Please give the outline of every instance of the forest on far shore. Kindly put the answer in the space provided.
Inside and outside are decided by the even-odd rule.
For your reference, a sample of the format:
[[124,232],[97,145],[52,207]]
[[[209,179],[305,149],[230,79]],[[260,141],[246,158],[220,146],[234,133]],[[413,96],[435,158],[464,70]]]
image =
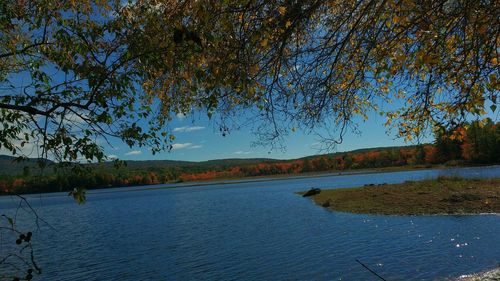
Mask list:
[[208,161],[201,163],[177,161],[134,161],[115,167],[109,163],[58,166],[45,160],[46,167],[43,171],[30,160],[24,167],[22,162],[14,164],[23,171],[0,176],[0,194],[12,194],[69,191],[76,187],[88,189],[196,181],[278,175],[295,175],[305,173],[328,172],[389,167],[429,167],[442,164],[451,166],[493,164],[499,163],[500,155],[500,123],[487,118],[484,122],[476,121],[464,125],[452,131],[437,130],[434,143],[402,147],[375,148],[313,156],[292,160],[258,159],[232,159]]

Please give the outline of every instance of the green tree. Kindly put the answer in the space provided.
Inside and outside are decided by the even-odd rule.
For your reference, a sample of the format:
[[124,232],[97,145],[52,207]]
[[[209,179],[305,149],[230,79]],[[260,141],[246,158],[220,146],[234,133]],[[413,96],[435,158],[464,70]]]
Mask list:
[[474,121],[469,125],[467,127],[466,134],[460,147],[461,149],[462,156],[465,160],[478,163],[495,163],[499,161],[500,157],[500,134],[499,123],[495,124],[491,119],[488,119],[483,122],[478,121]]
[[[137,93],[137,84],[142,80],[135,64],[142,54],[130,52],[122,20],[118,17],[112,16],[120,3],[112,1],[102,1],[95,3],[90,1],[5,1],[1,4],[0,31],[0,83],[2,87],[0,101],[0,123],[2,127],[0,146],[18,155],[24,145],[31,144],[40,149],[40,156],[53,158],[59,161],[73,161],[81,157],[90,160],[104,160],[102,148],[95,142],[98,137],[118,137],[130,145],[148,145],[154,152],[162,147],[157,134],[161,130],[157,124],[165,119],[152,119],[151,107],[142,100],[146,97]],[[150,121],[150,129],[137,123],[141,118]]]
[[23,168],[23,176],[25,177],[29,177],[31,173],[30,168],[31,167],[25,166]]
[[453,131],[446,130],[442,128],[435,131],[435,144],[437,151],[437,157],[439,160],[439,162],[444,162],[452,160],[457,160],[462,158],[460,146],[462,142],[461,138],[457,138],[453,133]]

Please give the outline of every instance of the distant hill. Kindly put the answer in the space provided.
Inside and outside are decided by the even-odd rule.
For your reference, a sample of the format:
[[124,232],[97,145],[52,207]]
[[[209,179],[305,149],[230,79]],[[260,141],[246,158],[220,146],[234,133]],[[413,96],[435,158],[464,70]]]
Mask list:
[[[177,166],[187,167],[188,166],[215,167],[220,167],[240,165],[244,165],[255,164],[265,162],[269,162],[280,161],[275,159],[261,158],[246,159],[234,158],[229,159],[220,159],[204,161],[197,162],[191,161],[160,160],[151,160],[137,161],[133,160],[129,161],[126,161],[127,165],[130,169],[159,168]],[[105,165],[112,166],[112,162],[106,162]]]
[[[198,162],[190,161],[162,160],[146,160],[142,161],[130,160],[126,161],[126,168],[132,170],[156,170],[175,167],[180,168],[191,168],[194,170],[221,169],[236,166],[249,165],[261,163],[267,163],[280,161],[280,160],[265,158],[260,158],[246,159],[235,158],[231,159],[218,159]],[[0,176],[5,175],[19,175],[23,174],[27,167],[32,172],[39,171],[39,162],[45,162],[47,173],[52,172],[51,166],[54,162],[46,159],[36,158],[27,158],[20,160],[16,157],[4,155],[0,155]],[[85,164],[83,165],[96,166],[106,169],[114,169],[114,162],[102,162],[104,163],[92,164]]]
[[45,165],[49,166],[55,162],[47,159],[37,158],[24,158],[21,160],[20,158],[11,156],[4,155],[0,155],[0,175],[17,175],[22,174],[26,167],[32,170],[39,170],[39,163],[45,163]]
[[[316,155],[306,156],[298,159],[303,160],[308,159],[312,159],[319,156],[334,156],[343,155],[349,153],[362,153],[370,151],[382,151],[398,149],[404,148],[409,149],[417,147],[417,145],[411,145],[407,146],[397,146],[381,147],[365,148],[348,151],[340,152],[328,153],[320,155]],[[289,160],[291,161],[296,160],[296,159],[292,159],[294,160]],[[426,144],[421,144],[424,145]]]

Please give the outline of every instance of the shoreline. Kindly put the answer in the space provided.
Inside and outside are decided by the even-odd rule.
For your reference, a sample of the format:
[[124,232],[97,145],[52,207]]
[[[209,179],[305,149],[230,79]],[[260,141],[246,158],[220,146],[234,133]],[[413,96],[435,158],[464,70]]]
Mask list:
[[[449,177],[439,177],[435,179],[418,181],[411,181],[397,184],[368,186],[348,188],[327,189],[310,196],[315,204],[332,211],[370,215],[407,216],[441,216],[446,215],[455,216],[478,215],[500,215],[500,178],[474,179],[469,179]],[[297,194],[306,195],[304,191]]]
[[[425,166],[420,167],[398,166],[385,167],[369,169],[350,170],[338,171],[314,172],[303,174],[287,174],[249,177],[235,178],[222,178],[203,181],[196,181],[172,183],[166,183],[146,185],[113,186],[103,187],[85,188],[90,195],[94,191],[99,191],[99,193],[112,193],[125,191],[129,192],[149,190],[155,190],[202,186],[223,185],[244,183],[253,182],[266,182],[284,180],[289,180],[313,178],[331,177],[356,175],[382,174],[387,173],[417,171],[436,170],[464,169],[471,168],[500,166],[497,164],[492,165],[460,166],[451,166],[437,165],[429,167]],[[19,193],[5,194],[0,194],[0,198],[4,197],[20,195],[26,196],[44,194],[56,194],[63,193],[65,194],[69,191],[51,191],[49,192]],[[130,189],[128,188],[145,187],[140,189]]]
[[[451,216],[500,216],[500,212],[494,212],[474,213],[433,213],[411,214],[394,214],[372,213],[356,213],[345,211],[340,211],[328,208],[325,208],[327,211],[339,213],[349,214],[374,216],[395,217],[428,217]],[[321,205],[317,205],[320,206],[321,208]]]

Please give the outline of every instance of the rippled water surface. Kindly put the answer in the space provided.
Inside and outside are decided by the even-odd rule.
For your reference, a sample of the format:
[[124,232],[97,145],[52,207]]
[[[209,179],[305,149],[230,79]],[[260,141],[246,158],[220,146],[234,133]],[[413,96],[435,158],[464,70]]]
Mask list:
[[[35,280],[375,280],[374,276],[354,260],[358,259],[389,280],[432,280],[479,271],[497,266],[500,261],[500,215],[460,216],[381,216],[359,215],[328,211],[313,204],[310,199],[293,194],[311,187],[330,188],[358,186],[368,183],[391,183],[435,177],[441,174],[480,177],[500,176],[500,166],[491,167],[401,172],[358,175],[342,175],[269,181],[255,181],[174,188],[151,189],[143,187],[89,191],[86,204],[79,206],[63,193],[27,196],[38,213],[56,229],[52,230],[42,223],[34,236],[37,258],[44,273]],[[12,197],[0,197],[0,214],[15,212],[18,200]],[[27,217],[25,224],[34,220]]]

